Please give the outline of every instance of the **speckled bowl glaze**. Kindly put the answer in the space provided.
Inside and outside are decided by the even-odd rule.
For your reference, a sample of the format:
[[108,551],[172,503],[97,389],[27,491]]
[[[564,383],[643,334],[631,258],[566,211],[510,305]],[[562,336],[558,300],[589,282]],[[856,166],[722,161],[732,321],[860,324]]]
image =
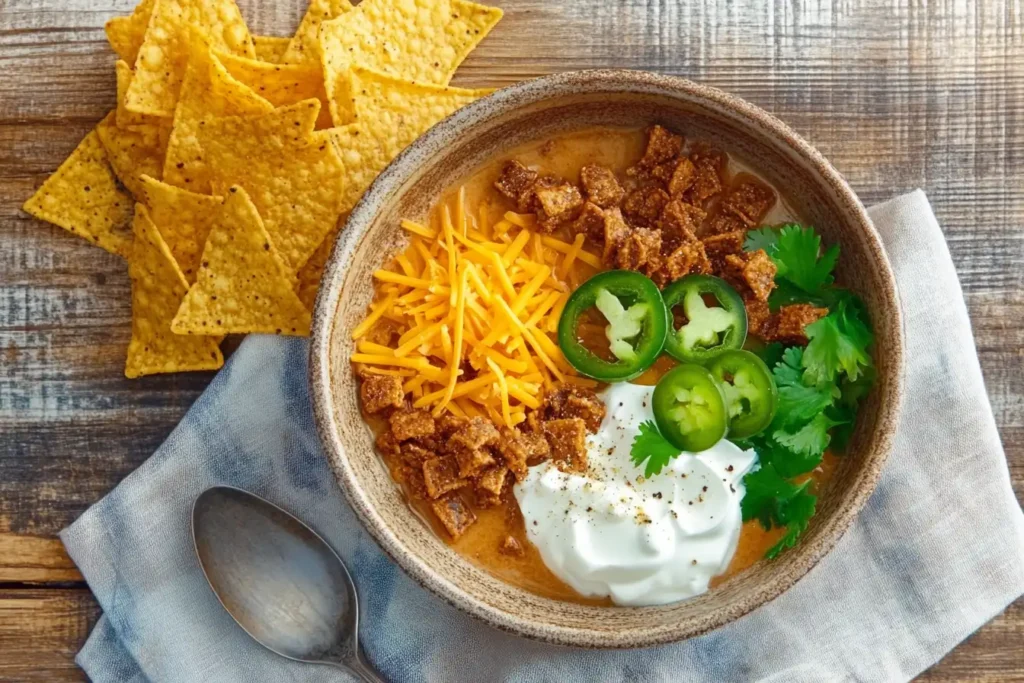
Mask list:
[[[902,324],[894,278],[879,237],[859,200],[835,169],[808,143],[767,112],[718,90],[673,77],[630,71],[589,71],[558,74],[514,85],[476,102],[436,125],[390,164],[353,211],[326,268],[315,310],[311,348],[310,377],[316,421],[330,463],[356,514],[385,551],[414,579],[452,604],[500,629],[557,644],[591,647],[642,647],[688,638],[729,623],[781,594],[809,571],[837,542],[873,491],[891,445],[901,401]],[[789,202],[823,233],[826,241],[843,245],[837,280],[860,294],[867,304],[876,333],[877,384],[862,408],[850,451],[819,500],[819,511],[798,546],[774,561],[763,561],[702,596],[667,606],[638,608],[584,606],[542,598],[498,580],[460,556],[413,514],[373,447],[373,436],[359,414],[357,383],[347,359],[354,350],[350,332],[362,318],[373,293],[372,272],[404,244],[399,218],[423,218],[440,194],[484,162],[524,142],[594,125],[641,127],[657,122],[678,130],[688,137],[709,139],[753,167],[787,193]]]

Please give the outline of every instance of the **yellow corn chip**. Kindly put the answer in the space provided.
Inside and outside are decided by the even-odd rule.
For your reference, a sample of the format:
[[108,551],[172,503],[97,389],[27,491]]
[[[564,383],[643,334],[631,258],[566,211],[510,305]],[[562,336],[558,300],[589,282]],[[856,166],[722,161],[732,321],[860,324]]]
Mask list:
[[368,67],[400,79],[445,86],[460,63],[501,18],[502,10],[462,0],[364,0],[358,6],[336,18],[322,23],[320,31],[320,41],[328,95],[332,100],[332,116],[338,126],[346,123],[343,110],[334,103],[348,99],[344,77],[350,66]]
[[332,124],[324,84],[323,69],[318,63],[300,64],[271,64],[228,54],[220,53],[217,58],[230,75],[276,107],[291,105],[310,98],[315,98],[321,101],[321,108],[316,127],[320,129],[329,128]]
[[266,62],[277,64],[282,62],[282,58],[290,43],[291,39],[287,37],[263,36],[253,36],[256,59]]
[[270,333],[292,335],[309,335],[310,315],[293,290],[291,274],[283,262],[252,201],[241,187],[231,187],[207,240],[196,282],[185,297],[171,325],[173,332],[180,334]]
[[368,68],[355,67],[348,73],[350,102],[346,107],[353,111],[357,121],[363,121],[387,138],[387,148],[392,154],[396,154],[436,123],[460,108],[495,91],[491,88],[471,89],[411,83]]
[[352,9],[352,4],[347,0],[310,0],[309,6],[288,46],[282,58],[282,63],[305,63],[320,64],[320,48],[318,34],[320,26],[323,21],[333,19]]
[[264,114],[273,110],[273,105],[253,92],[250,88],[234,79],[200,40],[191,45],[191,55],[176,109],[163,172],[163,181],[199,193],[210,193],[210,178],[204,153],[197,136],[199,129],[214,117]]
[[189,44],[196,41],[196,34],[213,49],[249,57],[255,57],[253,42],[239,9],[233,0],[156,0],[144,40],[134,65],[135,75],[127,94],[126,105],[131,111],[159,116],[172,116],[190,56]]
[[232,185],[239,185],[245,188],[259,212],[271,237],[285,264],[294,272],[308,259],[338,219],[346,180],[341,162],[327,131],[312,132],[319,112],[319,101],[311,99],[258,116],[213,119],[200,129],[198,139],[205,152],[215,194],[222,194]]
[[125,374],[128,379],[150,374],[217,369],[223,365],[223,357],[218,345],[220,338],[211,336],[182,336],[171,333],[170,324],[188,290],[188,285],[155,225],[150,219],[145,207],[140,204],[135,208],[134,229],[135,240],[129,263],[129,273],[132,283],[132,336],[128,349]]
[[195,274],[198,270],[202,251],[222,201],[221,197],[193,193],[143,175],[141,179],[143,194],[140,199],[147,207],[149,216],[158,228],[172,255],[189,284],[195,282]]
[[298,271],[295,290],[300,299],[307,308],[312,312],[325,265],[332,252],[337,236],[344,224],[346,218],[339,219],[338,223],[326,236],[314,253]]
[[142,0],[135,8],[131,15],[113,17],[105,23],[105,30],[109,43],[119,58],[130,64],[134,63],[144,39],[146,30],[151,16],[155,0]]
[[24,211],[92,242],[112,253],[128,258],[132,243],[131,224],[133,203],[131,197],[119,186],[97,132],[93,130],[83,139],[72,153],[23,206]]
[[134,76],[131,66],[125,60],[119,60],[115,65],[117,81],[117,96],[118,100],[116,112],[116,125],[121,128],[129,128],[139,126],[170,126],[171,120],[165,117],[158,117],[132,112],[126,108],[124,104],[127,91]]
[[109,162],[121,183],[137,198],[142,196],[143,190],[140,178],[143,174],[156,178],[161,176],[167,145],[168,129],[164,126],[134,126],[130,128],[121,128],[116,125],[114,111],[95,127],[101,142],[106,151]]
[[450,87],[412,84],[368,69],[352,68],[346,80],[353,95],[347,106],[356,113],[357,122],[331,131],[344,165],[346,182],[341,210],[350,210],[377,176],[395,156],[437,122],[463,106],[494,91],[490,89],[470,90]]

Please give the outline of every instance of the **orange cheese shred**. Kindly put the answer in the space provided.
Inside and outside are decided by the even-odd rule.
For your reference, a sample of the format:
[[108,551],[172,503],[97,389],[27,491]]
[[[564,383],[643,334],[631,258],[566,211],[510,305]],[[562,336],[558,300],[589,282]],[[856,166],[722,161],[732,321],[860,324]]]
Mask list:
[[[493,223],[488,205],[471,206],[465,188],[460,188],[433,211],[429,221],[402,220],[400,224],[410,240],[407,248],[374,273],[378,302],[370,306],[366,318],[352,331],[356,349],[350,358],[366,372],[396,376],[404,380],[403,389],[414,407],[430,410],[436,417],[446,411],[459,416],[481,416],[512,428],[525,421],[527,411],[540,408],[542,391],[565,381],[580,386],[597,386],[597,382],[578,376],[565,359],[555,339],[558,321],[574,282],[582,281],[602,265],[599,257],[585,249],[582,234],[570,242],[536,232],[536,216],[508,211]],[[373,331],[385,320],[393,327],[389,344]],[[469,366],[476,372],[467,378],[463,370]]]

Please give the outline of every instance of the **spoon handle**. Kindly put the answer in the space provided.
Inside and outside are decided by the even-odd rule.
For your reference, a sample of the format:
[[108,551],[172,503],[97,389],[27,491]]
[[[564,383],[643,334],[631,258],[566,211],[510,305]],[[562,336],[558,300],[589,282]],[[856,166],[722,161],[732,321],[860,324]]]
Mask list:
[[346,667],[359,678],[366,683],[386,683],[384,679],[378,675],[374,669],[363,658],[360,652],[357,650],[352,658],[345,662]]
[[387,683],[363,658],[358,651],[349,657],[324,659],[319,662],[336,667],[345,671],[364,683]]

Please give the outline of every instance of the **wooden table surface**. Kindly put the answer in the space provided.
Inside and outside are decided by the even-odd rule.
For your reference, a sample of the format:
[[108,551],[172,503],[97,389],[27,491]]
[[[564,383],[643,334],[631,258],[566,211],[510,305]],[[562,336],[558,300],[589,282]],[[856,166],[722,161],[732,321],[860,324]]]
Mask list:
[[[842,172],[867,205],[920,186],[926,190],[944,229],[963,286],[994,413],[1000,428],[1017,497],[1024,495],[1024,163],[1024,19],[1021,0],[824,0],[816,1],[504,0],[505,18],[459,72],[457,84],[499,86],[554,71],[613,66],[678,74],[726,89],[774,113],[811,141]],[[124,261],[18,211],[21,204],[114,103],[114,58],[101,29],[108,16],[131,11],[132,0],[1,0],[0,5],[0,680],[82,680],[72,660],[98,615],[98,607],[54,535],[140,464],[160,444],[212,377],[209,373],[124,379],[122,366],[130,330],[129,284]],[[924,675],[923,680],[1024,680],[1024,601],[1018,601]],[[254,33],[286,35],[305,9],[300,0],[241,2]]]

